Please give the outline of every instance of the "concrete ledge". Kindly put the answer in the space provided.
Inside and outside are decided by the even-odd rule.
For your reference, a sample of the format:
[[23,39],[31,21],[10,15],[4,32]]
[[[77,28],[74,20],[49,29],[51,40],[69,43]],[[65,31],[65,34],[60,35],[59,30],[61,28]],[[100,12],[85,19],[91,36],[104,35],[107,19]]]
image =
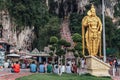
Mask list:
[[110,76],[109,72],[110,68],[110,65],[97,58],[93,56],[86,56],[86,64],[87,72],[95,76]]

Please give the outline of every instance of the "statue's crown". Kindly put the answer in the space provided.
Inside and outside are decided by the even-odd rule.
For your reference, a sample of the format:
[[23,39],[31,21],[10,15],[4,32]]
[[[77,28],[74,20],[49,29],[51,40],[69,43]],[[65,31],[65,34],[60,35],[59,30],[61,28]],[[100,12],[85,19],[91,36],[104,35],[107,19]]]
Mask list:
[[94,8],[94,5],[92,3],[91,8]]
[[91,6],[91,11],[95,11],[95,8],[93,4]]

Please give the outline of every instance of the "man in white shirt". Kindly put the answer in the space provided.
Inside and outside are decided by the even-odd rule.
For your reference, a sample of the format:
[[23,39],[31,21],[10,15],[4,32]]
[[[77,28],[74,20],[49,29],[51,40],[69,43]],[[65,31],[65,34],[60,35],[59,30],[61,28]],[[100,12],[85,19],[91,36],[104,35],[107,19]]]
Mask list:
[[8,62],[4,62],[4,68],[8,68],[9,64]]

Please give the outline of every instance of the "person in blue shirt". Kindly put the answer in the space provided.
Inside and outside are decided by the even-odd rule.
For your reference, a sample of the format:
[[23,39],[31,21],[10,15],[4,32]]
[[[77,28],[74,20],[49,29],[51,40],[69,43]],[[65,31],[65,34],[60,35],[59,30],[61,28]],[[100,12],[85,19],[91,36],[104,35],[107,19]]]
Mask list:
[[45,71],[45,67],[43,63],[40,63],[39,67],[39,71],[40,73],[44,73]]
[[35,61],[33,61],[31,65],[30,63],[30,72],[35,73],[37,70],[37,64],[36,66]]

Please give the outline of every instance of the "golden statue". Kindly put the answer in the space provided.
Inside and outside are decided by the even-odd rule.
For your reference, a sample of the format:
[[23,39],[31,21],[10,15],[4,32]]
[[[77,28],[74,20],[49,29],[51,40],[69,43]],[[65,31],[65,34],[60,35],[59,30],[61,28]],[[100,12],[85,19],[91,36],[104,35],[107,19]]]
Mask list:
[[86,47],[87,48],[89,53],[89,55],[96,56],[99,50],[100,56],[101,54],[101,39],[102,25],[101,20],[99,18],[98,16],[97,18],[96,11],[93,4],[92,3],[91,9],[87,12],[87,16],[84,17],[82,21],[82,39],[83,53],[84,55],[84,51]]

